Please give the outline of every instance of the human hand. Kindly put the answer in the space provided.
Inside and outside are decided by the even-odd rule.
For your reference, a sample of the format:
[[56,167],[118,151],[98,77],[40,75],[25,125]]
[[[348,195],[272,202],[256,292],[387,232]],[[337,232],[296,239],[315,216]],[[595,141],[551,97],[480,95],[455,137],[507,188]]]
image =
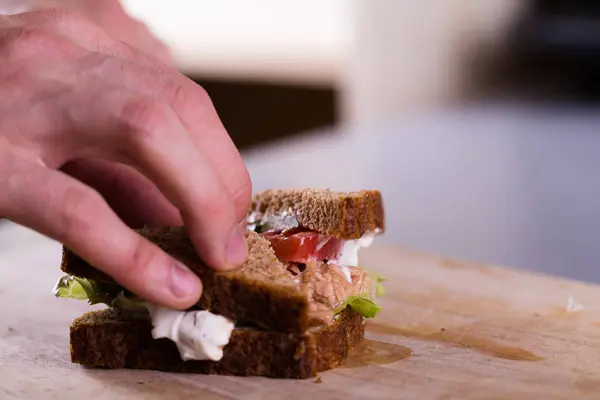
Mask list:
[[[0,215],[54,238],[134,292],[152,302],[174,308],[189,308],[198,298],[202,289],[198,278],[178,262],[131,230],[108,205],[112,199],[130,200],[114,204],[134,204],[136,212],[132,219],[143,219],[154,214],[156,224],[184,224],[200,256],[210,267],[226,269],[239,265],[247,255],[242,223],[250,202],[251,184],[247,170],[203,89],[170,67],[111,37],[93,22],[69,10],[40,10],[0,18]],[[67,174],[78,170],[77,180]]]

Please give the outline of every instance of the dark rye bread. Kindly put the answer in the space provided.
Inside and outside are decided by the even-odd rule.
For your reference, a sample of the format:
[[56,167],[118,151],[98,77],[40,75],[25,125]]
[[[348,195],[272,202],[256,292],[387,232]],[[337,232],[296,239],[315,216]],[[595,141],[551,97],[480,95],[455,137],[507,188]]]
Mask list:
[[[268,241],[252,231],[247,233],[247,240],[249,247],[249,257],[241,267],[233,271],[225,272],[218,272],[205,266],[198,256],[184,228],[165,228],[144,229],[137,231],[143,236],[160,247],[166,252],[183,263],[199,276],[203,282],[203,293],[198,303],[199,307],[234,320],[251,321],[255,326],[277,332],[306,332],[309,328],[309,308],[307,295],[299,290],[297,285],[286,271],[286,267],[277,258]],[[74,253],[64,247],[61,269],[66,273],[98,281],[113,282],[112,278],[94,268]]]
[[175,372],[302,379],[313,377],[319,372],[338,367],[346,361],[348,350],[364,339],[364,319],[357,313],[347,307],[340,315],[336,321],[326,327],[312,330],[306,333],[280,333],[247,329],[235,329],[221,361],[182,361],[174,343],[167,339],[154,340],[151,335],[152,326],[148,318],[122,312],[117,309],[107,309],[90,312],[74,320],[70,330],[71,356],[72,362],[91,367],[141,369]]
[[352,192],[337,192],[329,190],[311,189],[273,189],[256,194],[253,198],[249,214],[255,212],[268,215],[292,211],[301,226],[313,230],[338,238],[348,240],[357,239],[365,234],[377,230],[384,231],[384,211],[381,193],[375,190],[367,190]]

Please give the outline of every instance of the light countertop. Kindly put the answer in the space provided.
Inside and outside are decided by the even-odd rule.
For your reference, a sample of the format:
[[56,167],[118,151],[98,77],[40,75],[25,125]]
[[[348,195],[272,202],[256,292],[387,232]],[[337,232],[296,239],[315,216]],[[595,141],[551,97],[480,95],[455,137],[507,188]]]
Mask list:
[[[462,261],[412,251],[400,246],[383,246],[377,243],[361,252],[361,262],[386,276],[386,293],[379,301],[383,311],[366,323],[366,340],[351,351],[345,366],[318,374],[320,378],[300,381],[243,377],[173,374],[141,370],[88,369],[69,362],[69,327],[73,320],[92,308],[85,301],[54,298],[50,290],[60,275],[60,245],[26,229],[6,224],[0,231],[0,244],[17,246],[0,250],[0,399],[64,399],[67,392],[70,397],[102,400],[198,398],[210,400],[236,399],[302,399],[323,397],[335,400],[396,399],[401,392],[404,398],[448,399],[460,396],[471,399],[488,399],[491,392],[498,398],[597,399],[599,362],[596,350],[600,344],[600,287],[521,271]],[[571,296],[585,308],[575,313],[568,312],[566,307]]]

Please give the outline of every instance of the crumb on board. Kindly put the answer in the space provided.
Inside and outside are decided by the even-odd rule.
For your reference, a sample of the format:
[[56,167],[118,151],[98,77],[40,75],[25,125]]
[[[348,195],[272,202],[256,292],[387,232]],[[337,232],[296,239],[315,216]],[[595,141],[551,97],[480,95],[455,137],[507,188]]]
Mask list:
[[321,377],[322,376],[317,376],[315,380],[314,379],[314,383],[323,383],[323,381]]
[[440,332],[445,332],[446,330],[446,329],[442,327],[440,330]]
[[573,313],[581,311],[585,308],[583,305],[578,303],[574,300],[572,296],[569,296],[568,301],[567,299],[566,312],[569,313]]
[[142,384],[144,384],[144,381],[143,381],[139,380],[141,381],[136,382],[141,385]]

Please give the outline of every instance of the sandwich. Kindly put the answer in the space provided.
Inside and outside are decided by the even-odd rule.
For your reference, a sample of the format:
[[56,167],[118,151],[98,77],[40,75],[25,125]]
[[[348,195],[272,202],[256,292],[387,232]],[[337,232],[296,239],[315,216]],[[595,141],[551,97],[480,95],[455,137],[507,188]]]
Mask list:
[[314,377],[320,372],[338,367],[344,363],[350,350],[364,339],[365,322],[381,311],[376,298],[383,294],[382,276],[360,265],[357,253],[360,248],[369,246],[375,236],[384,233],[384,216],[381,192],[366,190],[348,193],[312,189],[267,190],[254,196],[247,217],[248,258],[242,266],[232,271],[223,272],[209,269],[197,255],[184,227],[142,228],[139,233],[190,268],[203,281],[203,292],[197,304],[187,310],[173,310],[150,303],[130,292],[64,246],[61,269],[65,273],[52,290],[56,297],[85,300],[92,304],[103,304],[107,307],[89,312],[74,320],[70,328],[70,360],[85,367],[139,369],[177,372],[300,379]]

